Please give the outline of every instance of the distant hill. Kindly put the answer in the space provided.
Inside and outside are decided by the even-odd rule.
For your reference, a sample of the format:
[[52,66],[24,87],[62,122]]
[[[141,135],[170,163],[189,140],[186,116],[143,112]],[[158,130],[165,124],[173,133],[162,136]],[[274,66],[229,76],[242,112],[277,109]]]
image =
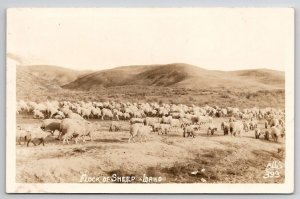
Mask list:
[[87,72],[82,72],[64,68],[55,66],[43,65],[31,65],[27,66],[19,65],[16,67],[17,79],[17,95],[25,96],[31,93],[36,92],[35,94],[54,92],[60,91],[62,90],[61,86],[76,80],[77,78],[86,73]]
[[42,76],[37,75],[33,73],[22,67],[18,66],[16,72],[16,77],[17,79],[16,84],[17,92],[17,96],[32,95],[37,95],[41,93],[45,93],[54,92],[58,91],[62,89],[57,83],[53,82]]
[[218,71],[208,70],[195,66],[182,63],[173,63],[175,64],[158,65],[127,66],[89,73],[80,77],[74,81],[62,86],[64,89],[83,90],[94,90],[117,86],[137,85],[179,88],[201,89],[212,88],[223,88],[227,89],[236,88],[244,88],[249,90],[254,89],[284,89],[284,72],[262,69],[234,71]]
[[17,96],[23,96],[38,95],[42,93],[56,92],[62,90],[61,86],[76,80],[80,76],[89,72],[87,71],[77,71],[56,66],[44,65],[26,65],[26,61],[21,57],[14,54],[8,53],[7,56],[7,67],[14,66],[16,67],[16,82]]
[[61,86],[76,80],[79,77],[84,74],[86,72],[82,72],[65,68],[56,66],[46,65],[30,65],[28,66],[18,66],[17,69],[18,71],[22,71],[30,74],[34,76],[35,77],[40,78],[46,81],[52,82],[52,84],[59,86]]
[[241,78],[245,78],[262,83],[263,84],[272,85],[273,87],[284,88],[285,84],[285,73],[281,71],[272,70],[268,69],[257,69],[253,70],[245,70],[235,71],[231,72],[231,74],[236,75]]
[[37,101],[50,99],[78,101],[76,100],[91,101],[101,101],[112,100],[138,102],[136,101],[175,103],[204,105],[206,104],[227,107],[227,106],[244,108],[257,106],[258,107],[279,107],[283,108],[285,105],[285,94],[284,87],[285,81],[284,72],[265,69],[244,70],[234,71],[221,71],[207,70],[199,67],[181,63],[177,63],[164,65],[158,65],[124,66],[106,70],[96,71],[77,71],[56,66],[42,65],[26,65],[18,59],[8,58],[8,66],[15,65],[17,70],[16,75],[17,99],[21,99]]

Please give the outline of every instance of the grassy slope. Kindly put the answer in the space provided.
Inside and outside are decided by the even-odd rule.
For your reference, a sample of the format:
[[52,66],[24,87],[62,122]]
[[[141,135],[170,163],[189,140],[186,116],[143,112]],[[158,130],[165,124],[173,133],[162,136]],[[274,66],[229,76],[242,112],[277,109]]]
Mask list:
[[[49,99],[74,101],[78,100],[93,101],[102,101],[106,100],[127,101],[159,102],[191,104],[202,105],[217,105],[222,107],[231,106],[241,107],[241,108],[254,106],[263,107],[270,106],[284,108],[284,73],[279,71],[274,71],[265,69],[234,71],[229,72],[219,71],[212,71],[185,64],[178,63],[176,64],[140,66],[126,66],[102,71],[81,73],[67,69],[57,67],[45,66],[29,66],[21,68],[17,72],[17,98],[28,100],[41,101]],[[65,89],[60,88],[60,85],[68,81],[72,82],[64,86]],[[72,81],[76,76],[80,77],[74,81]]]
[[175,64],[144,66],[135,66],[119,67],[107,70],[91,73],[63,86],[63,88],[78,90],[96,90],[106,87],[133,85],[156,86],[182,88],[197,89],[215,88],[224,87],[230,90],[231,89],[241,88],[249,90],[252,89],[273,89],[284,88],[284,73],[279,71],[265,70],[257,69],[259,70],[237,71],[233,72],[215,71],[203,69],[195,66],[181,63],[173,63]]

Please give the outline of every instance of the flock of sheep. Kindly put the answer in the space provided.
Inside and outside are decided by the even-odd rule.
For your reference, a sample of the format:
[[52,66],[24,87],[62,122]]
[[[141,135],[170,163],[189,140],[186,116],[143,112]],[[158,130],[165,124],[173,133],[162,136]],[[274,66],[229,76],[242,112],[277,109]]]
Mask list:
[[[257,139],[262,135],[267,140],[271,139],[277,143],[279,137],[284,137],[285,133],[285,111],[281,109],[269,108],[260,109],[255,107],[241,110],[233,107],[221,108],[217,106],[212,107],[207,105],[203,107],[193,105],[189,106],[181,104],[149,103],[130,103],[132,102],[121,103],[112,101],[106,102],[76,102],[64,101],[60,102],[54,101],[48,101],[39,103],[21,101],[17,102],[16,114],[32,114],[34,118],[43,120],[39,126],[17,126],[17,139],[19,144],[23,138],[27,145],[32,142],[36,146],[36,140],[40,140],[38,144],[44,144],[45,138],[52,135],[57,134],[57,139],[69,144],[72,139],[76,143],[80,142],[85,143],[87,138],[93,141],[94,134],[101,129],[99,123],[92,123],[88,119],[111,120],[108,131],[118,131],[122,129],[118,120],[125,120],[130,122],[130,133],[128,142],[135,141],[135,137],[141,141],[146,140],[148,135],[152,132],[159,134],[167,134],[172,131],[182,133],[183,137],[195,137],[197,131],[205,129],[208,136],[212,135],[219,129],[213,124],[214,118],[225,118],[220,127],[225,135],[239,136],[243,132],[253,131],[254,135]],[[265,128],[259,128],[258,122],[263,120],[265,124]]]

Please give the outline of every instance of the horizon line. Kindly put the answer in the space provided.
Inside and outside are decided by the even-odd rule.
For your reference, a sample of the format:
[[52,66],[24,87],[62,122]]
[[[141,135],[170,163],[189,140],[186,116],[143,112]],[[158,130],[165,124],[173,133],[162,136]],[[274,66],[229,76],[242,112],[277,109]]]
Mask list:
[[105,67],[102,69],[80,69],[68,67],[60,65],[46,64],[20,64],[16,66],[25,66],[23,67],[30,66],[45,66],[62,68],[77,71],[92,71],[92,72],[109,70],[118,68],[127,67],[134,67],[153,66],[162,66],[179,64],[192,66],[201,69],[212,71],[216,71],[231,72],[238,71],[257,70],[269,70],[274,71],[285,72],[284,70],[280,70],[271,68],[264,67],[250,68],[246,68],[234,70],[225,70],[213,69],[209,69],[205,67],[199,67],[199,66],[186,63],[182,62],[172,62],[174,63],[162,64],[137,64],[125,65],[109,67]]

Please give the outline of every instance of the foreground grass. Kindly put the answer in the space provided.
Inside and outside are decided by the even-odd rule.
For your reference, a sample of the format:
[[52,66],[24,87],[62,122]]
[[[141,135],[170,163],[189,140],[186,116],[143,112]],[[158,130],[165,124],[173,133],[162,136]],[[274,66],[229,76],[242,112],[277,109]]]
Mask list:
[[[151,134],[147,142],[126,143],[130,134],[128,132],[129,126],[128,122],[122,122],[122,131],[118,132],[108,132],[109,121],[100,121],[102,125],[102,129],[97,133],[95,141],[84,144],[77,144],[63,145],[52,138],[48,139],[45,147],[40,146],[34,147],[27,147],[18,145],[16,151],[17,173],[16,178],[17,182],[57,182],[79,182],[82,175],[86,174],[90,176],[111,176],[115,174],[119,176],[134,176],[138,179],[143,177],[143,175],[155,177],[162,177],[162,183],[278,183],[284,183],[284,168],[280,169],[280,178],[263,178],[267,164],[275,160],[284,163],[284,155],[277,153],[278,148],[285,146],[283,139],[279,143],[275,143],[261,139],[259,140],[254,139],[254,132],[248,132],[239,137],[223,136],[219,130],[214,136],[207,137],[205,131],[199,131],[196,138],[183,138],[181,133],[173,132],[165,136]],[[219,125],[222,119],[215,119],[215,125]],[[19,123],[28,124],[28,120],[18,121]],[[35,122],[30,119],[30,123]]]

